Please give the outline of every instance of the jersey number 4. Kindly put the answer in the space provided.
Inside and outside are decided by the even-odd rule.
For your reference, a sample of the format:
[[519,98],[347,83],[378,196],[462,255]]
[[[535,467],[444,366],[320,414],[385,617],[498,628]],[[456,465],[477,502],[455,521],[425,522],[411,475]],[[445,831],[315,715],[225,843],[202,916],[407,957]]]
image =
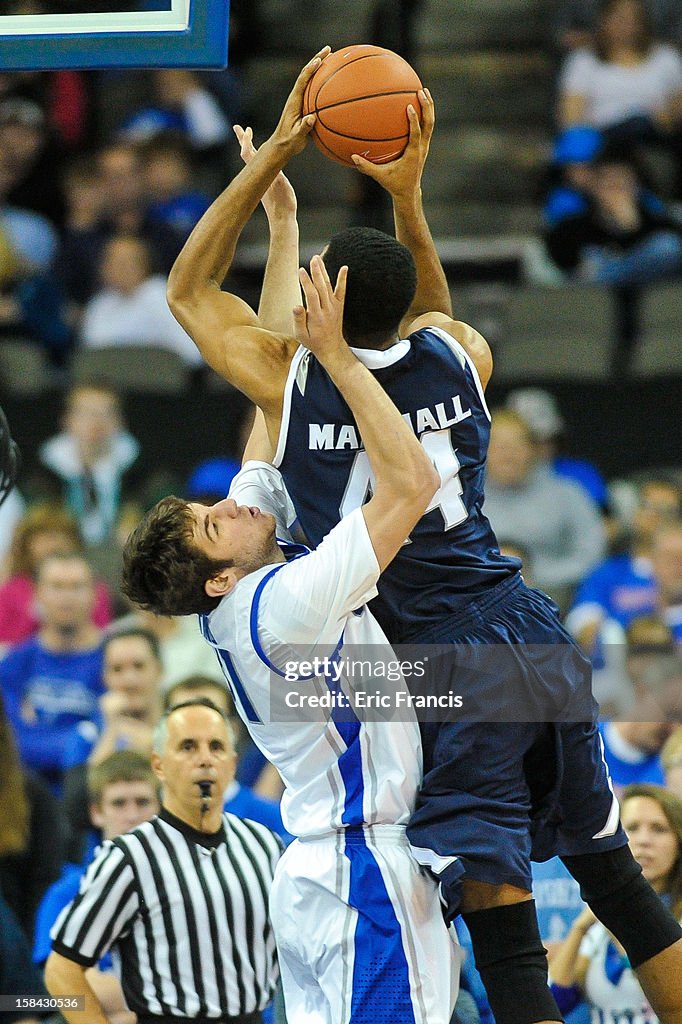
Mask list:
[[[455,451],[452,447],[450,429],[444,429],[423,434],[420,441],[429,456],[441,478],[441,485],[426,510],[425,515],[438,507],[442,515],[446,531],[464,522],[469,515],[462,499],[463,490],[459,477],[460,465]],[[361,450],[355,456],[340,508],[340,514],[342,518],[365,503],[372,497],[375,481],[366,451]]]

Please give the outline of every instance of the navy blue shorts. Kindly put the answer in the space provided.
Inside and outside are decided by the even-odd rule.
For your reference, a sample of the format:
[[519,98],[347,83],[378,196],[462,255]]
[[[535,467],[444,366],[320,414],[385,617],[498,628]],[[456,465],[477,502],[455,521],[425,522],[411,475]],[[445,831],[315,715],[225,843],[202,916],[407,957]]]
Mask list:
[[[557,608],[545,594],[527,587],[517,575],[418,639],[421,643],[466,645],[466,670],[456,669],[454,677],[466,702],[492,678],[491,663],[496,668],[491,686],[498,694],[526,694],[515,722],[512,702],[505,720],[495,720],[496,715],[422,725],[426,772],[407,834],[419,860],[440,874],[446,900],[453,903],[462,876],[492,884],[509,884],[531,891],[530,861],[615,849],[628,842],[619,822],[618,805],[612,791],[596,721],[597,708],[590,693],[591,666],[557,618]],[[537,708],[552,708],[553,721],[538,719]],[[429,853],[457,860],[440,873],[443,863]],[[495,651],[507,653],[507,657],[492,656]]]

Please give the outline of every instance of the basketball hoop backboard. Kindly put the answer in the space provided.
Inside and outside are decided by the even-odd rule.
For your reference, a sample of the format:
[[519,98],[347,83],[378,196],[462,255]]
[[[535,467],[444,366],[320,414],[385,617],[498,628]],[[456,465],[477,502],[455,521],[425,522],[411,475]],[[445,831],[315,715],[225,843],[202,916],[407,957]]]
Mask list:
[[12,15],[0,16],[0,69],[5,70],[45,70],[67,68],[173,67],[222,68],[227,65],[229,0],[168,0],[154,5],[162,10],[115,11],[116,3],[112,0],[110,13],[102,13],[102,4],[93,3],[92,13]]

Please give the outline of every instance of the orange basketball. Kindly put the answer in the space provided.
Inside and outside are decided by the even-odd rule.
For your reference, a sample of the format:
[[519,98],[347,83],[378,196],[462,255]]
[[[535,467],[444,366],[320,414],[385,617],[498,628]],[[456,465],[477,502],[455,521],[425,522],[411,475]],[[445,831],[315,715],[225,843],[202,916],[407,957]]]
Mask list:
[[329,54],[323,61],[306,88],[303,104],[303,114],[316,113],[317,119],[311,135],[318,148],[327,156],[341,163],[353,166],[351,155],[356,153],[375,163],[384,163],[399,157],[406,147],[409,136],[409,124],[406,107],[411,103],[419,111],[417,92],[422,86],[417,74],[404,59],[392,51],[373,45],[352,45]]

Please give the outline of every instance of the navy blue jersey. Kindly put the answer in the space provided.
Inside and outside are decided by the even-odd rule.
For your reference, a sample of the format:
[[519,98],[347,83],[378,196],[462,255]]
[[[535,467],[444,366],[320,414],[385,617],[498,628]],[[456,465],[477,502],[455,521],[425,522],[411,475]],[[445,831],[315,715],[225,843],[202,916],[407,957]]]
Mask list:
[[[404,546],[379,580],[379,595],[370,606],[392,642],[418,639],[419,632],[457,611],[471,599],[513,575],[520,568],[519,560],[502,556],[490,524],[482,511],[484,473],[490,430],[490,417],[476,369],[460,343],[438,328],[426,328],[384,351],[354,349],[355,354],[369,367],[421,441],[440,474],[442,485]],[[371,497],[374,482],[369,460],[348,405],[315,357],[302,347],[294,356],[285,393],[282,427],[275,462],[281,471],[308,540],[316,546],[340,519]]]

